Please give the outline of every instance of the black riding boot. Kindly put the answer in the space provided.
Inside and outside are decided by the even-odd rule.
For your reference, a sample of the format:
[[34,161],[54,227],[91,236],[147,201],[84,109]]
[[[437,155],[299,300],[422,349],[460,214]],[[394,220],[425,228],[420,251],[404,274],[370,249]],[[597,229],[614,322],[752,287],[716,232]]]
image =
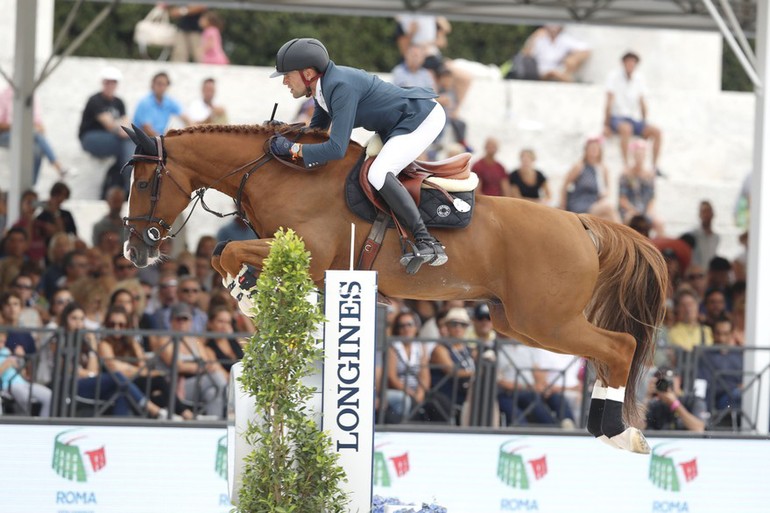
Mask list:
[[440,266],[447,262],[448,258],[442,245],[427,230],[413,199],[406,189],[392,173],[388,173],[383,186],[379,193],[394,213],[399,223],[411,232],[415,240],[412,252],[404,254],[401,259],[401,264],[405,266],[408,273],[415,274],[423,263],[428,263],[433,266]]

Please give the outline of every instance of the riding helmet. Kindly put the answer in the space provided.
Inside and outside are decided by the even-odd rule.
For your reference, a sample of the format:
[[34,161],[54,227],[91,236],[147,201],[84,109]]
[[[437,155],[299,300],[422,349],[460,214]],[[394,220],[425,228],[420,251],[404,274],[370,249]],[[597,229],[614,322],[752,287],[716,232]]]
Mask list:
[[321,73],[325,71],[330,60],[328,52],[324,45],[316,39],[312,38],[296,38],[282,45],[276,56],[276,71],[270,75],[273,77],[282,76],[291,71],[300,70],[307,68],[314,68]]

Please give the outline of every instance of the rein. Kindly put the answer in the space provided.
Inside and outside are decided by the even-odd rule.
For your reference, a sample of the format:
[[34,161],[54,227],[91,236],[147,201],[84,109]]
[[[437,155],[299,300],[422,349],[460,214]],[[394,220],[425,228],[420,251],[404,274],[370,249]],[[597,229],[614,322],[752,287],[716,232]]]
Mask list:
[[[154,162],[156,165],[151,183],[137,182],[137,189],[143,190],[150,186],[150,212],[146,215],[123,218],[124,224],[130,233],[143,240],[147,246],[157,246],[164,240],[175,237],[184,227],[190,219],[199,202],[204,210],[218,217],[223,218],[236,215],[256,234],[256,232],[243,211],[242,204],[243,191],[249,177],[258,169],[274,157],[269,151],[227,173],[207,186],[193,191],[196,197],[193,205],[182,224],[175,232],[171,233],[171,225],[163,219],[154,215],[159,199],[161,181],[164,175],[169,178],[184,195],[189,195],[172,175],[166,164],[167,155],[163,143],[164,137],[159,135],[155,139],[157,155],[134,154],[131,159],[123,167],[122,171],[128,166],[138,162]],[[203,198],[206,191],[227,178],[249,167],[253,166],[244,175],[238,188],[235,200],[237,210],[224,214],[216,211],[207,206]],[[144,221],[156,224],[168,232],[165,237],[160,237],[160,230],[155,226],[150,226],[140,233],[131,221]]]

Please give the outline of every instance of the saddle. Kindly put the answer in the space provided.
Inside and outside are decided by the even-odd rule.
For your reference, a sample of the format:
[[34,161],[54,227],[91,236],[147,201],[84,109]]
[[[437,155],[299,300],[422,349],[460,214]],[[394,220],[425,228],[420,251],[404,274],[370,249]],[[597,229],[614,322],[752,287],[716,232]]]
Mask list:
[[[470,221],[475,200],[474,192],[479,182],[477,175],[470,171],[470,153],[464,153],[441,161],[431,162],[416,160],[403,170],[398,177],[418,206],[423,219],[427,227],[450,228],[465,228]],[[372,187],[367,178],[368,172],[382,144],[376,134],[366,146],[366,152],[349,174],[346,180],[345,191],[348,207],[359,217],[369,222],[374,222],[379,211],[390,216],[390,210]],[[394,227],[395,223],[391,220],[388,227]]]
[[[431,162],[416,160],[399,173],[398,177],[417,204],[421,215],[427,227],[434,228],[464,228],[470,223],[475,199],[475,190],[479,182],[477,175],[471,171],[469,166],[471,154],[465,153],[441,161]],[[396,227],[402,239],[402,245],[407,236],[401,227],[394,220],[389,208],[371,186],[367,177],[368,171],[382,145],[379,137],[375,135],[366,146],[366,150],[348,175],[345,185],[345,196],[349,209],[359,217],[373,225],[359,258],[358,269],[371,269],[387,229]]]

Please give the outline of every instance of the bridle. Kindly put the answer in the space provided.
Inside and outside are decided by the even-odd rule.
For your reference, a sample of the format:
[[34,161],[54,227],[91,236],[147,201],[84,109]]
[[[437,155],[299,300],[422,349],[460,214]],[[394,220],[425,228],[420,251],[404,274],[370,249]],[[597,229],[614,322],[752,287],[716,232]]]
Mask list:
[[[154,137],[156,148],[156,155],[135,153],[129,161],[124,164],[121,173],[128,167],[138,162],[152,162],[156,164],[151,181],[140,181],[135,183],[137,192],[149,191],[150,197],[150,211],[144,215],[123,218],[124,225],[129,232],[129,236],[133,235],[140,239],[149,247],[157,247],[164,240],[174,237],[185,227],[199,202],[204,210],[221,218],[234,215],[239,217],[246,225],[256,232],[244,213],[242,206],[243,191],[250,175],[269,161],[273,156],[269,149],[269,139],[266,140],[266,151],[259,157],[227,173],[206,187],[200,188],[194,191],[196,198],[194,203],[181,226],[173,234],[171,225],[164,219],[155,215],[160,198],[160,188],[164,175],[186,196],[190,196],[173,176],[166,165],[167,155],[164,145],[164,136]],[[219,182],[251,166],[242,178],[235,198],[236,210],[225,214],[216,211],[208,207],[203,199],[205,192]],[[132,222],[143,221],[150,224],[141,233]],[[167,235],[162,237],[159,227],[166,231]]]

